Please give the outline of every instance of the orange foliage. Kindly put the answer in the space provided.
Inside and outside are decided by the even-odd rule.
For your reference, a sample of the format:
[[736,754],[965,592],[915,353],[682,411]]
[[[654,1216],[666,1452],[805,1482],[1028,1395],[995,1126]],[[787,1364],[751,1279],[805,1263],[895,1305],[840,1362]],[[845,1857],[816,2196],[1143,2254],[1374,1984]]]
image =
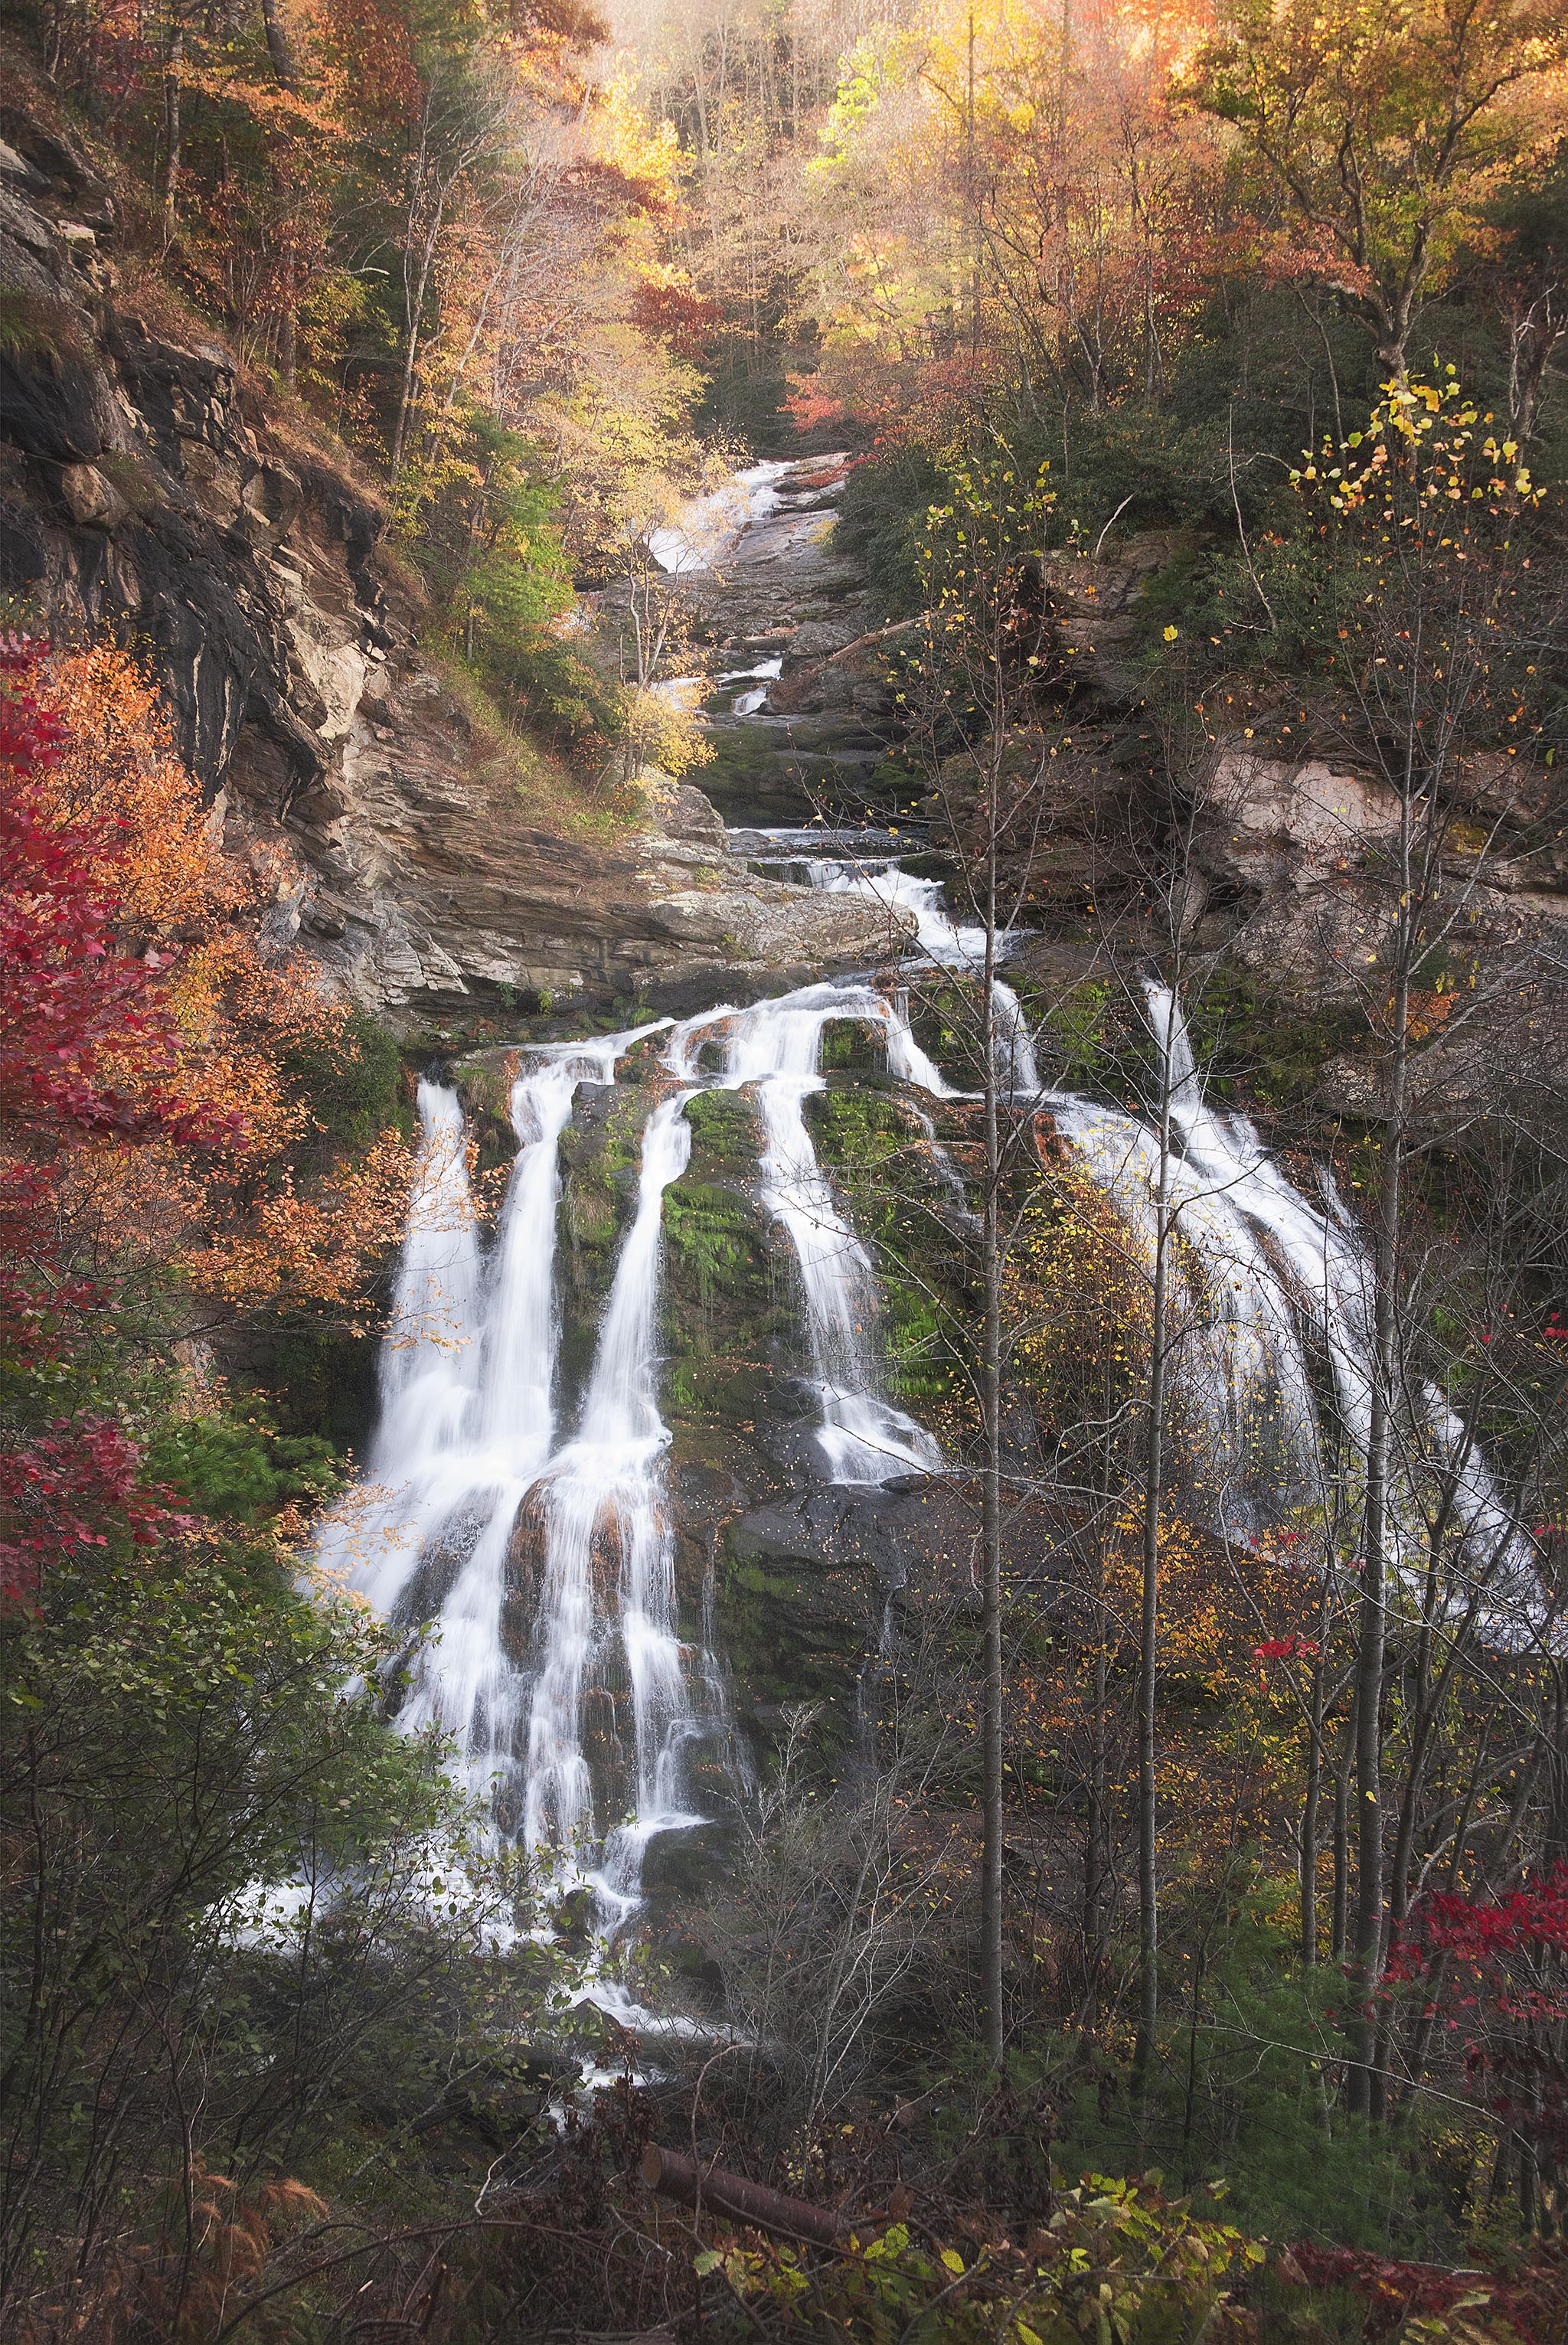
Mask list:
[[263,1199],[241,1229],[222,1231],[189,1259],[190,1276],[200,1292],[250,1304],[331,1304],[353,1313],[363,1310],[366,1258],[396,1243],[405,1216],[410,1176],[409,1150],[397,1132],[382,1132],[364,1160],[334,1179],[329,1193],[301,1198],[286,1171],[275,1193]]
[[[260,929],[270,892],[250,866],[224,852],[220,826],[177,756],[158,695],[124,649],[102,644],[52,656],[43,699],[67,725],[70,746],[44,786],[61,819],[90,816],[111,825],[118,844],[113,876],[125,909],[125,944],[167,959],[161,990],[180,1035],[178,1088],[191,1107],[241,1118],[233,1146],[201,1155],[164,1142],[133,1149],[105,1140],[74,1151],[61,1199],[77,1243],[99,1261],[169,1266],[233,1310],[287,1303],[360,1307],[368,1262],[394,1239],[412,1171],[408,1149],[395,1133],[383,1134],[363,1164],[335,1176],[329,1195],[309,1200],[298,1193],[294,1157],[311,1136],[309,1111],[290,1079],[289,1052],[301,1045],[346,1041],[347,1010],[322,992],[317,974],[304,958],[267,949]],[[134,1094],[137,1069],[116,1070]]]
[[127,943],[174,954],[166,990],[185,1041],[180,1080],[192,1103],[242,1113],[246,1120],[245,1155],[270,1155],[301,1136],[301,1112],[290,1099],[278,1058],[291,1040],[341,1030],[345,1012],[323,995],[306,963],[263,954],[257,931],[261,895],[252,873],[223,852],[219,830],[190,776],[174,755],[168,723],[155,691],[127,653],[111,645],[57,655],[50,663],[45,702],[64,718],[71,739],[66,756],[48,784],[63,815],[92,814],[115,824],[123,844],[115,876],[132,922]]

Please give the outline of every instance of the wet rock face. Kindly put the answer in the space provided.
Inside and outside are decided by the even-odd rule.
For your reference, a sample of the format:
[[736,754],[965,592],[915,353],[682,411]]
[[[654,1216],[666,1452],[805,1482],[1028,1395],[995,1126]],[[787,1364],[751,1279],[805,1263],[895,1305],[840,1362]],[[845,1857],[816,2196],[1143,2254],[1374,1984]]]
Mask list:
[[855,959],[887,948],[890,919],[894,921],[896,948],[908,945],[916,931],[913,917],[869,913],[864,904],[748,877],[742,886],[708,892],[683,891],[654,904],[650,916],[657,928],[670,937],[695,946],[716,948],[727,962],[741,970],[767,971],[787,959],[802,958],[807,965],[852,964]]

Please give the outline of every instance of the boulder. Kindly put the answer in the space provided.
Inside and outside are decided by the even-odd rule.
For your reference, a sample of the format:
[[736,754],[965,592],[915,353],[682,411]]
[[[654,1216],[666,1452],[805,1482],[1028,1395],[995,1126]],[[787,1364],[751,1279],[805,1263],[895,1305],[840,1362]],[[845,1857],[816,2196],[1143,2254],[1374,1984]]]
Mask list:
[[748,878],[743,886],[708,891],[685,890],[653,903],[648,915],[657,933],[743,966],[781,972],[875,960],[906,949],[916,935],[913,916],[871,906],[850,898]]
[[1291,761],[1232,746],[1221,748],[1201,778],[1196,797],[1207,819],[1202,840],[1203,862],[1213,876],[1260,890],[1305,889],[1339,873],[1360,867],[1369,849],[1385,842],[1398,831],[1400,812],[1398,795],[1380,778],[1313,756]]
[[60,473],[60,492],[68,513],[79,527],[112,532],[129,515],[130,507],[120,491],[97,467],[86,463],[63,465]]

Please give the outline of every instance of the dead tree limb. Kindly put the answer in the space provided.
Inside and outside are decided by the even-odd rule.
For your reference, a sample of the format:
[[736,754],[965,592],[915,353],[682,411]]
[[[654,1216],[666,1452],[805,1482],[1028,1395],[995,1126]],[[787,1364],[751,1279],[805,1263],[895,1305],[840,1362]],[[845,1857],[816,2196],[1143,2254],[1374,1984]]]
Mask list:
[[716,2167],[704,2165],[683,2153],[649,2144],[643,2153],[641,2175],[648,2188],[679,2203],[765,2230],[829,2248],[844,2244],[850,2228],[846,2218],[833,2209],[818,2207]]

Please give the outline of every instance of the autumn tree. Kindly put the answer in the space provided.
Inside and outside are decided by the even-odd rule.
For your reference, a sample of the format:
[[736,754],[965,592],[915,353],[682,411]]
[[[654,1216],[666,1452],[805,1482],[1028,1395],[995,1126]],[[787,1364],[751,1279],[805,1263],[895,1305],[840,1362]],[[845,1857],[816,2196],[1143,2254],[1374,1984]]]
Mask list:
[[[1435,1584],[1470,1581],[1487,1608],[1512,1536],[1502,1525],[1474,1521],[1464,1455],[1476,1440],[1476,1426],[1424,1432],[1419,1399],[1412,1426],[1405,1361],[1420,1256],[1412,1254],[1407,1188],[1418,1143],[1421,1047],[1441,1028],[1446,1050],[1509,979],[1510,957],[1495,960],[1464,1002],[1423,1017],[1422,977],[1473,951],[1474,884],[1445,861],[1450,811],[1464,757],[1495,743],[1505,756],[1528,756],[1542,709],[1534,624],[1520,610],[1536,491],[1512,442],[1501,442],[1451,371],[1439,385],[1390,390],[1367,432],[1329,447],[1301,468],[1300,490],[1320,519],[1326,597],[1340,624],[1320,629],[1346,746],[1371,764],[1385,797],[1389,872],[1373,892],[1377,939],[1357,980],[1376,1055],[1380,1135],[1372,1209],[1367,1454],[1359,1558],[1361,1580],[1355,1684],[1357,1895],[1352,1946],[1365,2015],[1377,1987],[1387,1941],[1388,1817],[1383,1782],[1388,1638],[1410,1567],[1401,1487],[1411,1475],[1405,1447],[1413,1438],[1447,1494],[1432,1519],[1431,1604],[1448,1609]],[[1365,2112],[1379,2105],[1378,2068],[1369,2017],[1354,2021],[1350,2106]]]
[[1331,286],[1375,339],[1379,367],[1403,386],[1412,335],[1425,302],[1440,290],[1502,179],[1529,151],[1547,152],[1559,127],[1557,79],[1568,51],[1560,9],[1525,0],[1495,11],[1466,0],[1419,0],[1391,8],[1355,0],[1321,7],[1250,0],[1226,12],[1221,38],[1207,51],[1194,82],[1209,107],[1238,126],[1244,147],[1285,217],[1274,266]]

